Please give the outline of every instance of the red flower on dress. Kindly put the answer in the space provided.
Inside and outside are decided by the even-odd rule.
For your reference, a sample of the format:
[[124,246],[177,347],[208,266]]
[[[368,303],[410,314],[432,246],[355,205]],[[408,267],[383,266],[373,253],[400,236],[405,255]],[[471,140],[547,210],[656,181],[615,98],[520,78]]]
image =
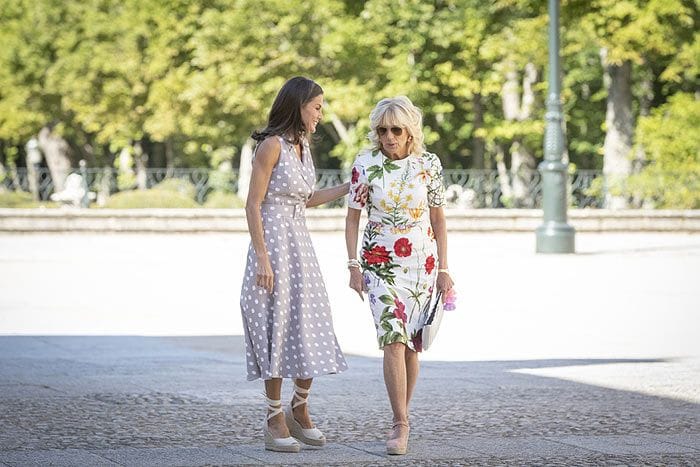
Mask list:
[[430,255],[430,256],[426,258],[425,265],[424,265],[426,273],[426,274],[430,275],[433,270],[435,266],[435,259],[433,255]]
[[359,180],[359,176],[360,174],[356,167],[353,167],[352,170],[351,183],[354,184]]
[[362,251],[362,255],[368,264],[377,264],[386,263],[390,261],[390,254],[384,246],[376,246],[371,249]]
[[406,323],[407,317],[405,313],[405,305],[397,298],[395,298],[394,301],[396,307],[394,311],[394,316],[399,319],[403,322]]
[[418,332],[411,338],[415,351],[420,352],[422,351],[422,330]]
[[428,229],[427,234],[430,239],[435,239],[433,230],[431,226],[428,226]]
[[407,257],[411,255],[412,249],[412,245],[406,237],[402,237],[397,240],[394,245],[394,251],[398,257]]

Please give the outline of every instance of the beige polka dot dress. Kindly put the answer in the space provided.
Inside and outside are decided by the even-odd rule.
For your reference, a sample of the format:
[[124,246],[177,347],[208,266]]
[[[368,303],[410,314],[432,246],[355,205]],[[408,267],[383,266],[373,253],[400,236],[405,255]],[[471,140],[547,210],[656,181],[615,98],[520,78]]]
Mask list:
[[249,247],[240,300],[246,345],[247,379],[296,378],[307,379],[326,374],[338,373],[346,369],[347,365],[334,333],[330,306],[325,286],[305,221],[305,204],[312,194],[315,181],[315,171],[308,143],[304,141],[301,161],[297,156],[292,145],[280,137],[281,151],[278,163],[273,169],[267,192],[261,207],[265,243],[269,254],[274,275],[274,285],[272,294],[256,285],[256,256],[251,243]]

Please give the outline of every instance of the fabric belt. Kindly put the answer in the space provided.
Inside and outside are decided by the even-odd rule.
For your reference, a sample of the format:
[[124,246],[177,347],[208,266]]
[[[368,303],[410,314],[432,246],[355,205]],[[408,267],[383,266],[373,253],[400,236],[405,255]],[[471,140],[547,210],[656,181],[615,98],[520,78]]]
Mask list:
[[281,217],[297,219],[304,218],[306,207],[304,203],[299,203],[269,202],[265,202],[260,205],[269,213]]

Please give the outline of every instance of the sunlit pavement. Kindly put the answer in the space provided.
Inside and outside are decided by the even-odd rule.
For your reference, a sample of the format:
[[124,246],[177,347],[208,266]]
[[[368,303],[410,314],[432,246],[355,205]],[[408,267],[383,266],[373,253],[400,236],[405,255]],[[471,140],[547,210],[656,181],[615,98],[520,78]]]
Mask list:
[[[0,335],[0,438],[0,463],[15,465],[58,463],[73,465],[179,465],[280,463],[386,465],[396,463],[433,465],[478,464],[696,464],[700,463],[700,236],[664,234],[577,235],[577,255],[535,255],[533,234],[459,234],[450,236],[450,267],[458,288],[458,309],[446,314],[436,345],[422,356],[424,363],[413,403],[410,455],[397,459],[384,456],[383,439],[391,421],[368,305],[348,288],[343,234],[312,234],[333,306],[336,331],[342,348],[349,354],[350,370],[340,375],[318,378],[310,403],[316,421],[330,439],[327,448],[288,455],[264,452],[259,434],[263,411],[260,382],[245,382],[238,295],[248,241],[246,235],[0,235]],[[208,337],[139,337],[135,336],[212,336]]]

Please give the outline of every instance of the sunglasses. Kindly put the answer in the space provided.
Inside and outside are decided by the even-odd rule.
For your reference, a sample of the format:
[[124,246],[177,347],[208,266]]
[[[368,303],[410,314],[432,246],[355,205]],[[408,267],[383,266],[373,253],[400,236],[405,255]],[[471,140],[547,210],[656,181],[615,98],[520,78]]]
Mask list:
[[387,130],[388,132],[390,130],[392,134],[398,137],[402,135],[404,131],[404,128],[395,126],[390,128],[391,129],[384,127],[379,126],[381,127],[377,127],[377,132],[379,136],[383,136],[387,134]]

